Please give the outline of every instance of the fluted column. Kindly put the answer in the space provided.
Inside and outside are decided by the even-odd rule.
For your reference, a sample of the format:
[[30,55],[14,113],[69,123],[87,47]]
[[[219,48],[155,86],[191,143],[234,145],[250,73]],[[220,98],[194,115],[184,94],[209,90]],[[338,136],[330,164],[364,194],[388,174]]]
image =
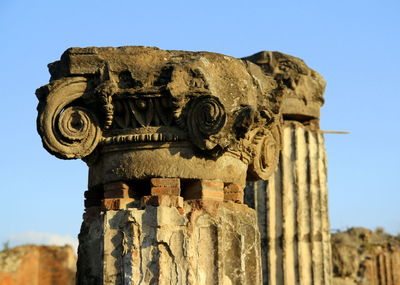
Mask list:
[[224,203],[205,198],[202,202],[194,201],[181,202],[177,204],[164,201],[160,203],[146,206],[140,209],[130,208],[104,211],[92,217],[86,217],[81,229],[79,240],[78,272],[77,279],[78,284],[197,284],[201,285],[218,284],[261,284],[262,276],[260,261],[260,241],[256,221],[256,217],[253,210],[242,204]]
[[259,181],[248,184],[246,191],[254,190],[254,206],[257,212],[259,227],[262,241],[264,284],[275,285],[331,284],[331,258],[330,233],[327,198],[327,166],[323,135],[319,132],[310,129],[297,122],[286,122],[283,132],[283,145],[277,171],[268,181]]
[[278,52],[263,51],[245,58],[261,67],[266,74],[275,78],[283,89],[282,112],[284,123],[282,130],[282,147],[277,170],[268,180],[248,183],[245,196],[245,202],[256,209],[262,244],[263,256],[262,256],[264,284],[273,285],[308,285],[331,284],[331,265],[330,236],[327,203],[326,158],[323,137],[319,129],[320,108],[324,102],[323,95],[326,83],[320,74],[306,65],[301,59]]

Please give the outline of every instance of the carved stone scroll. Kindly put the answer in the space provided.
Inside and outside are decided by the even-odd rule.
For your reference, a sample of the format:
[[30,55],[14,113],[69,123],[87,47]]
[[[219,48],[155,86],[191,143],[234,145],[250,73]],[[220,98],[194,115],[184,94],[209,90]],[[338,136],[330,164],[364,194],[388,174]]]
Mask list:
[[218,97],[210,96],[200,96],[190,101],[187,111],[187,123],[189,135],[195,145],[204,150],[212,149],[217,145],[212,142],[212,135],[216,134],[225,126],[226,120],[226,114],[223,106]]
[[85,94],[87,87],[87,80],[83,77],[77,77],[73,78],[66,78],[55,81],[41,89],[38,89],[37,95],[40,101],[38,108],[38,131],[42,139],[44,147],[51,153],[60,158],[66,159],[77,158],[83,158],[93,152],[101,138],[102,134],[98,121],[94,113],[82,106],[75,106],[75,102]]

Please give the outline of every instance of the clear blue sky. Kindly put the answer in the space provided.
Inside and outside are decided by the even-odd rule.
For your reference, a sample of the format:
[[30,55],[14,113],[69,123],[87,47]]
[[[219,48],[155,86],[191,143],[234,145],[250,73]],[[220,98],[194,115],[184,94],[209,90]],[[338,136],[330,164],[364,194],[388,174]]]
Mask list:
[[34,93],[36,88],[48,82],[47,64],[58,59],[67,47],[140,45],[157,46],[163,49],[204,50],[240,57],[249,55],[262,50],[276,50],[299,57],[323,75],[328,83],[322,115],[321,127],[325,130],[350,131],[350,135],[325,135],[328,153],[331,227],[337,230],[352,226],[376,227],[381,225],[390,233],[400,233],[400,182],[399,150],[400,60],[400,1],[267,1],[208,1],[144,1],[124,0],[106,1],[96,0],[42,1],[0,0],[0,81],[1,85],[0,195],[0,242],[25,235],[29,231],[32,235],[44,233],[67,237],[78,235],[83,211],[83,193],[86,189],[87,169],[82,161],[63,161],[51,156],[43,149],[35,127],[37,101]]

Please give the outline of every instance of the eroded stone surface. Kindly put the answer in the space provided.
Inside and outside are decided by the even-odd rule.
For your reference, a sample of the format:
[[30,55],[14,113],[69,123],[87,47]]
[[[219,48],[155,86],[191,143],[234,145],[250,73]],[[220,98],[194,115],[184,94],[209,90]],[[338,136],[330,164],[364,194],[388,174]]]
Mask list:
[[313,118],[315,119],[320,117],[320,108],[324,102],[323,95],[325,89],[326,83],[322,76],[314,70],[308,67],[302,59],[279,52],[267,51],[263,51],[244,58],[262,67],[265,73],[274,77],[278,83],[283,85],[284,97],[282,108],[282,112],[285,118],[294,119],[300,121],[306,121]]
[[[131,209],[120,211],[110,211],[102,212],[93,220],[85,221],[84,225],[85,229],[80,234],[79,260],[80,264],[79,284],[91,284],[95,280],[101,284],[190,284],[194,285],[231,284],[261,284],[259,234],[257,229],[254,211],[246,206],[233,203],[224,203],[198,200],[184,203],[185,214],[181,214],[176,207],[159,206],[155,207],[147,205],[145,209]],[[104,253],[104,263],[95,263],[98,259],[98,251],[100,247]],[[103,280],[97,280],[100,275]]]

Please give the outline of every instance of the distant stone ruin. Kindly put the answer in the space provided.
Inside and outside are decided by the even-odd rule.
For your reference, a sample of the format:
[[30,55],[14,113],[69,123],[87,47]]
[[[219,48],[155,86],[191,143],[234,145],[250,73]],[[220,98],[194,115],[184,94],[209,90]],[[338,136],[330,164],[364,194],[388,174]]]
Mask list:
[[333,282],[334,285],[400,285],[400,239],[387,234],[382,231],[373,231],[362,228],[350,228],[349,230],[332,234],[332,249],[333,273],[334,277]]
[[48,246],[26,245],[0,251],[0,285],[75,285],[76,260],[76,255],[72,246]]
[[[331,284],[330,242],[327,202],[325,152],[318,122],[325,82],[319,74],[306,66],[302,60],[275,52],[264,52],[242,59],[206,52],[167,51],[145,47],[122,47],[118,48],[69,48],[59,60],[49,65],[51,76],[50,83],[38,89],[38,130],[47,151],[62,159],[83,159],[89,167],[88,189],[85,193],[85,213],[79,237],[77,284],[302,284]],[[243,203],[245,186],[248,182],[247,202],[251,207]]]

